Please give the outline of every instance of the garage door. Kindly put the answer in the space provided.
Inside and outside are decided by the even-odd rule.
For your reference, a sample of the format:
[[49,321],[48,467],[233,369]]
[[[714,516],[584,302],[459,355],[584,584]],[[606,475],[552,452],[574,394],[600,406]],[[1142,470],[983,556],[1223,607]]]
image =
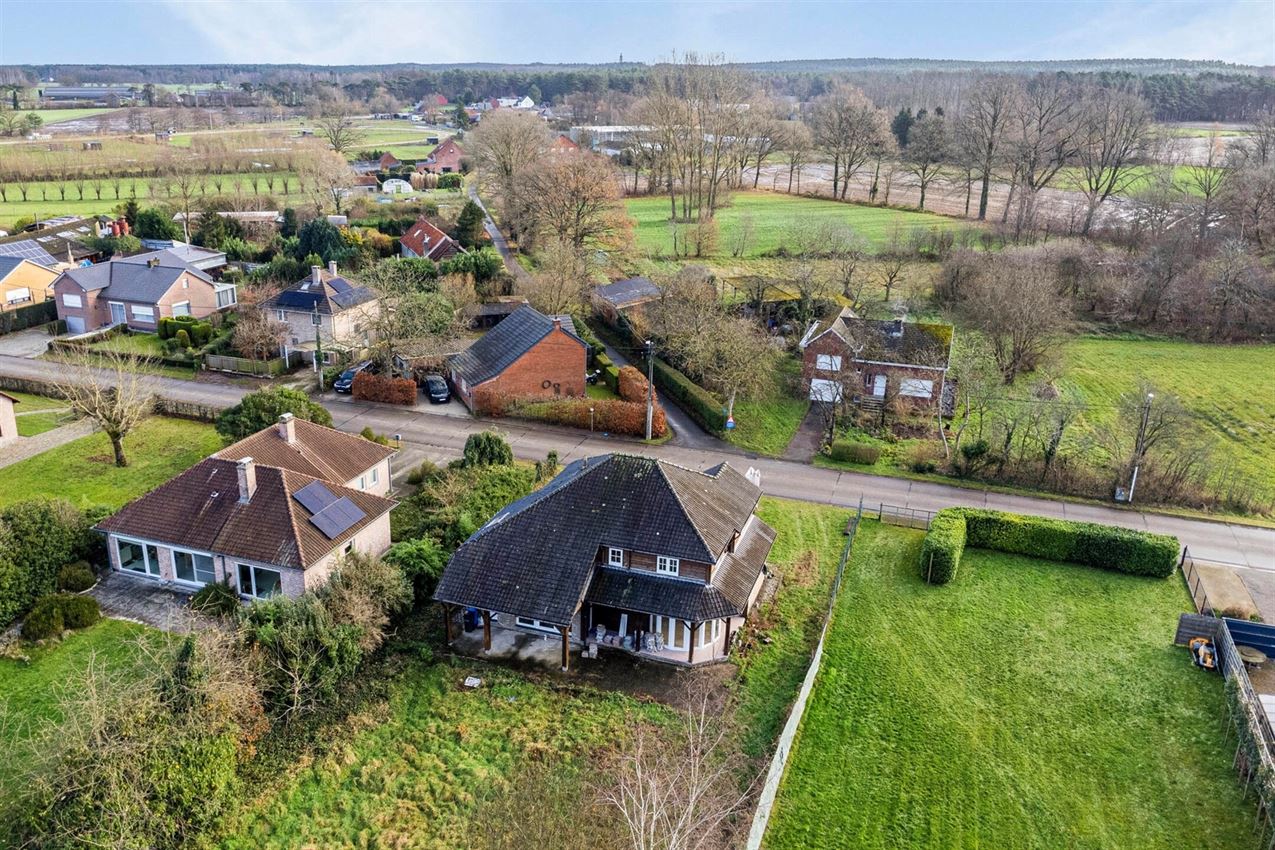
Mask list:
[[80,334],[85,332],[85,321],[83,317],[68,317],[66,320],[67,332],[71,334]]
[[824,379],[811,379],[809,399],[813,401],[830,402],[835,402],[840,400],[841,396],[841,387],[837,382]]

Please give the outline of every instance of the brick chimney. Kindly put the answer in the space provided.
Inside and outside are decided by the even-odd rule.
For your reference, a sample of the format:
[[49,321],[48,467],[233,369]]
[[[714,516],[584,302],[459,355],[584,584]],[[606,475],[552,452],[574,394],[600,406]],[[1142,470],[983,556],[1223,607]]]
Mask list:
[[328,264],[328,270],[330,275],[334,277],[337,276],[337,264],[335,260],[331,260]]
[[292,444],[296,441],[295,428],[295,420],[294,415],[290,412],[286,412],[280,415],[278,422],[278,431],[281,438],[286,444]]
[[252,457],[245,457],[237,462],[237,472],[239,491],[239,503],[248,504],[255,493],[256,485],[255,463]]
[[311,266],[311,278],[313,283],[317,285],[322,283],[321,278],[322,267],[317,265]]
[[159,265],[159,258],[154,257],[147,259],[147,266],[150,268],[157,268]]
[[562,320],[560,316],[554,316],[552,320],[554,329],[558,330],[562,330]]

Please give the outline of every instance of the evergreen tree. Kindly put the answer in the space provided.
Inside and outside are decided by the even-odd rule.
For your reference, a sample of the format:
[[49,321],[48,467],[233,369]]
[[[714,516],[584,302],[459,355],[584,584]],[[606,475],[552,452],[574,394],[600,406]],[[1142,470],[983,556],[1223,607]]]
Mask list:
[[481,208],[473,199],[468,199],[458,217],[455,228],[455,237],[463,247],[470,248],[478,243],[484,231],[485,216]]
[[891,123],[891,131],[895,136],[900,148],[906,147],[911,126],[915,121],[910,108],[901,108],[894,118]]

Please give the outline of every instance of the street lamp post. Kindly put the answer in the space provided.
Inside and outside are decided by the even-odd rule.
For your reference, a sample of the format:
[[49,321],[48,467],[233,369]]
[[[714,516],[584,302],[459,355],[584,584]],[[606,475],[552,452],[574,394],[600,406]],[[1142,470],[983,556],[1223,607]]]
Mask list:
[[1154,393],[1148,393],[1144,404],[1135,448],[1134,467],[1132,473],[1128,495],[1127,503],[1132,504],[1142,457],[1145,451],[1145,441],[1151,407],[1154,397]]

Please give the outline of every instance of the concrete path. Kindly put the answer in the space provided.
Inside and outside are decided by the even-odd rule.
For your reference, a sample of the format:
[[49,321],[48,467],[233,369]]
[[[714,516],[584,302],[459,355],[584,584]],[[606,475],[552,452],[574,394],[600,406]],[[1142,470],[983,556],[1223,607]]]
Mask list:
[[101,576],[98,583],[87,592],[98,601],[103,616],[136,622],[169,632],[186,633],[202,619],[189,608],[190,591],[176,589],[173,584],[142,576],[135,576],[125,572],[108,571]]
[[811,404],[799,427],[788,444],[782,457],[786,460],[804,463],[809,463],[818,452],[822,444],[824,427],[824,416],[816,404]]
[[38,356],[47,350],[49,342],[52,338],[43,327],[36,327],[0,336],[0,354],[12,356],[32,358]]
[[[671,427],[674,435],[668,444],[708,450],[733,450],[732,446],[707,432],[676,404],[671,402],[656,389],[656,395],[665,412],[666,420]],[[626,356],[609,345],[604,345],[605,352],[617,368],[624,366],[633,365]]]
[[31,437],[20,438],[13,442],[0,445],[0,468],[6,467],[90,434],[96,430],[95,423],[87,419],[80,419],[68,424]]
[[[1110,524],[1176,535],[1197,557],[1275,571],[1275,529],[1158,514],[1104,504],[1080,503],[822,468],[780,459],[763,458],[722,443],[709,449],[678,445],[648,446],[630,441],[535,423],[464,419],[387,406],[354,402],[328,405],[337,428],[356,433],[369,426],[379,433],[402,435],[416,457],[437,460],[459,457],[468,434],[493,428],[508,437],[517,457],[529,460],[542,459],[553,449],[562,461],[617,451],[639,453],[668,460],[690,468],[703,469],[727,459],[745,470],[752,465],[762,472],[762,489],[770,495],[852,508],[862,500],[869,507],[883,503],[932,511],[957,504]],[[156,378],[158,391],[175,399],[225,408],[236,403],[249,389],[168,378]],[[58,365],[44,361],[0,356],[0,375],[48,378]]]
[[485,215],[484,227],[491,240],[493,246],[500,255],[509,273],[520,283],[526,283],[530,281],[530,274],[517,261],[505,237],[496,224],[478,194],[475,186],[471,183],[468,190],[469,197],[477,203]]

